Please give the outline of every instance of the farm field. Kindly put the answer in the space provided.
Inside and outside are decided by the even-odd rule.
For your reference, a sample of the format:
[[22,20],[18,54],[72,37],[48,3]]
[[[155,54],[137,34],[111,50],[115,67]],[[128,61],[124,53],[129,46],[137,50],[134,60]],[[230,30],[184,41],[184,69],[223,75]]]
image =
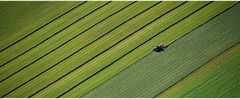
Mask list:
[[[234,20],[214,21],[218,19],[222,20],[228,17],[232,19],[234,11],[232,14],[224,14],[210,21],[189,34],[180,39],[174,43],[163,53],[155,54],[155,52],[151,52],[146,56],[137,62],[133,64],[128,68],[122,71],[119,74],[105,82],[92,91],[82,97],[154,97],[158,94],[177,82],[177,81],[181,79],[196,69],[202,66],[206,62],[215,57],[215,56],[233,46],[239,42],[239,33],[235,33],[240,29],[230,25],[236,25],[237,20],[239,21],[239,19]],[[226,23],[230,27],[227,27],[223,24],[221,25],[218,23]],[[202,47],[198,45],[204,45],[209,47]],[[181,47],[185,45],[189,47]],[[158,62],[154,61],[158,60]],[[115,84],[119,84],[116,86]],[[226,31],[222,32],[219,31]]]
[[[239,97],[239,94],[237,90],[239,89],[239,83],[238,79],[236,79],[239,68],[238,66],[240,57],[240,44],[239,44],[235,46],[214,59],[192,74],[187,77],[183,80],[175,85],[171,88],[159,95],[161,97],[170,97],[168,96],[175,97]],[[209,90],[210,87],[212,89],[207,93],[203,93]]]
[[[238,78],[240,49],[239,50],[240,34],[240,6],[239,2],[212,2],[208,1],[196,2],[197,1],[186,2],[174,1],[170,2],[160,1],[142,2],[138,1],[128,2],[114,2],[109,1],[99,2],[94,2],[83,1],[79,2],[0,2],[2,12],[0,16],[0,97],[28,97],[39,98],[43,97],[47,98],[62,97],[66,98],[87,97],[125,97],[144,97],[148,98],[155,97],[240,97],[239,89],[240,81]],[[169,46],[165,50],[159,53],[152,50],[158,44],[164,44]]]

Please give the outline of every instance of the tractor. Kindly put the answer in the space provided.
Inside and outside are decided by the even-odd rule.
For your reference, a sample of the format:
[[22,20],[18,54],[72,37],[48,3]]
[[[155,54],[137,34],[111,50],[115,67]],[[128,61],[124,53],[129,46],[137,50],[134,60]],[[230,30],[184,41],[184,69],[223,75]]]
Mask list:
[[162,44],[161,45],[157,45],[153,50],[153,51],[160,52],[165,50],[168,46],[166,46]]

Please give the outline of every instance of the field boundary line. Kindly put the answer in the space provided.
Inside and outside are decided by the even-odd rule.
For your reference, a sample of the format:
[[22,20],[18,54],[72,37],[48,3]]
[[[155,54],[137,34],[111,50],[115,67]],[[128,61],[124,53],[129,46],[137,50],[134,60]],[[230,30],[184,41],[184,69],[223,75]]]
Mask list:
[[65,27],[58,31],[53,34],[40,42],[37,44],[33,46],[27,50],[13,58],[4,63],[5,64],[0,65],[0,68],[4,66],[14,60],[26,53],[33,49],[42,44],[46,41],[50,39],[56,35],[60,33],[66,29],[73,25],[79,21],[83,19],[89,15],[100,9],[111,2],[111,1],[108,2],[100,6],[89,13],[78,19]]
[[[100,37],[96,39],[92,42],[88,44],[82,48],[75,52],[69,56],[65,58],[59,62],[57,64],[53,65],[53,67],[57,65],[68,58],[75,54],[84,48],[93,43],[99,39],[100,39],[106,35],[119,27],[124,24],[128,22],[139,15],[150,9],[160,3],[159,1],[158,3],[154,4],[148,8],[135,15],[127,20],[120,24],[116,27],[112,29]],[[28,97],[30,97],[34,96],[34,95],[50,86],[56,82],[60,80],[69,74],[73,72],[82,66],[86,64],[97,57],[97,56],[101,55],[102,52],[98,54],[92,58],[85,62],[79,66],[73,69],[59,78],[57,79],[53,82],[44,87],[32,95]]]
[[122,58],[136,49],[143,45],[147,42],[149,41],[161,33],[165,31],[173,26],[177,24],[183,20],[187,18],[196,12],[200,10],[205,7],[211,3],[213,2],[210,2],[206,4],[193,12],[181,19],[176,22],[163,30],[156,34],[152,37],[147,40],[133,49],[123,55],[108,65],[96,72],[92,75],[80,82],[79,83],[72,87],[68,90],[59,96],[58,97],[58,98],[62,96],[68,92],[75,88],[79,85],[86,81],[97,74],[113,64]]
[[[217,55],[209,60],[201,66],[191,72],[175,83],[167,88],[161,92],[154,96],[154,98],[160,95],[161,94],[175,85],[179,82],[181,81],[189,75],[194,72],[201,68],[201,67],[209,62],[223,53],[228,50],[232,48],[236,45],[240,43],[239,41],[237,44],[235,44],[229,48],[222,52]],[[238,4],[240,3],[238,1],[237,3],[223,11],[212,18],[202,24],[196,28],[191,31],[191,32],[202,26],[207,23],[214,19],[225,12],[232,8]],[[179,40],[181,38],[180,36]]]
[[81,3],[67,11],[58,16],[50,21],[46,23],[42,26],[31,32],[22,38],[18,40],[4,48],[0,50],[0,52],[2,52],[7,49],[16,44],[24,39],[28,37],[34,33],[38,31],[51,23],[63,16],[75,9],[82,5],[86,3],[88,1],[85,1]]
[[186,78],[187,77],[191,75],[193,73],[201,68],[205,65],[207,64],[219,56],[220,56],[227,51],[231,49],[240,43],[240,42],[236,42],[238,43],[234,44],[225,50],[219,53],[215,56],[210,59],[205,63],[194,70],[192,71],[188,74],[179,80],[175,82],[175,83],[164,90],[158,94],[153,97],[155,98],[161,94],[175,85]]
[[66,44],[79,36],[92,28],[104,21],[110,17],[123,10],[136,2],[137,1],[135,1],[131,3],[121,9],[106,17],[100,21],[90,27],[86,29],[82,32],[81,32],[68,40],[57,47],[56,47],[50,51],[46,53],[29,64],[28,64],[22,68],[11,74],[5,78],[1,80],[0,79],[0,83],[4,81],[17,73],[23,70],[31,65],[35,63],[46,56],[53,52],[59,48],[65,45]]

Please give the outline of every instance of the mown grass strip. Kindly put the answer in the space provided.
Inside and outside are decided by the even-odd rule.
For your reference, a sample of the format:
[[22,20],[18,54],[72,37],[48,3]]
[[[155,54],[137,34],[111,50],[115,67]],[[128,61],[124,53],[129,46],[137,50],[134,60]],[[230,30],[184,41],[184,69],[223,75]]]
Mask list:
[[[82,32],[76,35],[60,45],[61,46],[58,46],[52,50],[43,55],[35,60],[29,64],[28,64],[22,68],[11,74],[5,78],[3,78],[0,82],[0,83],[5,80],[11,77],[17,73],[23,70],[31,65],[35,63],[41,59],[48,55],[59,48],[60,48],[66,44],[79,36],[87,31],[91,29],[102,22],[114,15],[121,11],[125,9],[136,2],[137,1],[133,2],[122,8],[110,15],[101,20],[95,24],[91,26]],[[86,46],[89,45],[88,43]],[[82,50],[84,48],[83,46]],[[40,74],[42,74],[41,72]]]
[[[134,14],[135,12],[137,13],[139,12],[136,12],[136,10],[136,9],[131,8],[133,12],[134,11],[135,11]],[[143,6],[137,6],[141,8],[142,9],[146,9],[142,7]],[[123,20],[125,24],[125,22],[127,20]],[[150,6],[149,4],[152,4],[150,3],[148,4],[146,4]],[[154,2],[153,1],[153,3],[154,3]],[[144,5],[145,5],[145,4],[144,3]],[[128,8],[128,10],[129,10],[129,9]],[[126,11],[125,10],[125,12],[126,12]],[[128,11],[128,13],[129,13],[129,12]],[[133,16],[134,16],[134,15],[133,14]],[[130,17],[130,16],[129,15],[129,17]],[[136,17],[136,16],[135,15],[135,17]],[[114,28],[115,28],[115,27],[114,26]],[[35,77],[36,77],[36,76],[35,75]],[[6,83],[6,82],[5,81],[5,83]]]
[[171,45],[178,40],[182,38],[186,35],[194,31],[202,26],[210,21],[214,19],[220,15],[224,13],[238,4],[240,2],[237,3],[230,7],[226,9],[220,13],[213,17],[208,20],[202,24],[195,28],[189,32],[181,36],[168,44],[170,46]]
[[173,84],[161,92],[154,96],[155,97],[153,98],[158,97],[164,92],[168,90],[174,86],[178,83],[185,79],[185,78],[189,76],[200,69],[204,66],[212,61],[216,58],[220,56],[227,51],[233,48],[237,45],[239,44],[239,42],[233,45],[227,49],[218,54],[210,59],[205,63],[200,66],[194,70],[190,72],[190,73],[183,77],[179,80],[177,81]]
[[[199,4],[199,6],[200,6],[200,5]],[[197,9],[197,8],[196,7],[196,9]],[[190,13],[190,12],[189,11],[189,13]],[[177,19],[176,18],[176,20],[177,20]],[[88,67],[88,66],[87,65],[87,67]],[[75,71],[75,73],[76,73],[76,72]],[[68,78],[69,78],[69,77],[68,76]],[[70,76],[70,78],[71,78],[71,77]],[[63,81],[63,80],[62,79],[62,81]]]
[[[180,6],[186,3],[187,2],[185,2],[181,4],[176,7],[161,15],[148,23],[139,29],[135,31],[129,35],[119,41],[112,46],[100,53],[95,57],[97,57],[103,53],[107,51],[115,46],[120,43],[124,40],[133,35],[142,29],[149,25],[163,16],[168,13],[174,10]],[[99,71],[85,79],[76,85],[75,85],[63,93],[58,96],[58,98],[64,95],[79,85],[87,80],[95,75],[101,71],[102,70]],[[95,58],[94,56],[93,60]],[[108,67],[107,65],[106,67]]]
[[[51,63],[55,63],[59,61],[60,61],[60,59],[64,58],[68,55],[72,53],[73,51],[68,48],[79,45],[72,50],[83,47],[80,45],[85,45],[84,39],[78,39],[84,36],[81,36],[90,33],[88,32],[84,34],[82,32],[96,23],[102,19],[103,19],[115,11],[116,11],[125,5],[126,4],[131,2],[122,2],[117,4],[117,2],[114,2],[112,3],[96,12],[97,13],[92,14],[86,18],[67,29],[60,34],[54,37],[48,41],[43,44],[32,50],[15,60],[8,64],[0,70],[0,76],[1,74],[0,80],[1,80],[6,77],[20,69],[24,67],[30,63],[37,59],[49,51],[50,51],[58,46],[63,45],[61,44],[68,41],[72,38],[77,36],[75,35],[79,35],[77,38],[73,39],[62,47],[60,50],[68,50],[67,52],[65,51],[62,53],[55,53],[60,51],[58,49],[54,52],[38,61],[37,60],[33,66],[45,60],[46,61],[47,60],[49,64]],[[53,57],[51,62],[48,61],[52,59],[45,59],[51,57],[52,55],[56,55],[60,57]],[[103,22],[104,23],[108,22],[108,20]],[[73,46],[73,42],[77,42],[74,44]],[[82,44],[77,44],[77,43],[81,43]],[[61,56],[61,55],[65,55],[66,56]],[[90,32],[94,33],[93,31]],[[97,28],[99,26],[98,24]],[[101,35],[101,33],[98,34]],[[103,11],[106,10],[108,11]],[[69,33],[70,31],[70,35]]]
[[[75,6],[79,4],[80,2],[77,3],[71,2],[25,2],[2,2],[0,7],[2,14],[1,12],[0,23],[1,30],[0,43],[0,49],[2,49],[30,33],[34,30],[38,28],[48,22]],[[69,12],[71,13],[75,11],[76,10]],[[62,17],[65,17],[69,14],[66,15]],[[77,9],[81,8],[83,7],[79,7]],[[35,33],[33,34],[37,34],[39,33]],[[11,48],[8,49],[12,49],[12,46]],[[48,14],[43,14],[46,13]],[[54,23],[57,21],[53,22]],[[5,52],[7,51],[2,51]]]
[[[228,85],[232,86],[232,87],[237,84],[237,82],[236,78],[232,76],[238,72],[233,70],[237,69],[237,62],[239,65],[239,61],[236,60],[239,59],[239,49],[240,47],[239,42],[224,52],[221,53],[214,58],[205,63],[202,67],[197,69],[192,73],[185,77],[184,78],[174,85],[168,88],[156,97],[222,97],[220,93],[236,93],[234,96],[234,94],[226,97],[234,97],[238,96],[237,92],[232,91],[228,92],[226,90],[230,89],[231,87],[223,85],[222,86],[222,87],[217,90],[214,91],[214,88],[217,88],[219,84],[220,84],[224,82],[228,81]],[[194,93],[196,90],[195,95],[189,95],[189,93]],[[210,91],[204,91],[204,89],[208,89]],[[196,91],[200,89],[202,90],[198,91]],[[216,82],[221,81],[220,83]],[[211,86],[211,85],[215,85],[216,86]],[[228,80],[232,79],[231,80],[231,81]],[[209,83],[208,84],[208,85],[205,84]],[[224,89],[227,88],[229,88],[228,89]],[[215,79],[217,78],[218,80]]]
[[31,32],[25,36],[21,38],[13,43],[0,50],[0,52],[1,52],[16,44],[24,39],[28,37],[34,33],[45,27],[53,22],[58,19],[67,14],[73,10],[79,7],[88,1],[83,1],[85,2],[82,2],[76,6],[65,12],[55,18],[50,21],[46,23],[40,27]]
[[[153,19],[154,21],[156,20],[154,19]],[[150,21],[149,23],[151,23]],[[168,11],[167,10],[167,12],[168,12]],[[147,25],[148,25],[148,24],[147,23]],[[140,27],[140,29],[141,29],[141,28]],[[134,33],[134,32],[133,31],[133,33]],[[125,36],[125,38],[126,38],[126,37]],[[123,39],[124,39],[124,38],[123,37]],[[120,41],[121,41],[121,40],[120,39]],[[119,42],[119,41],[118,40],[118,42]],[[115,44],[116,44],[116,43],[115,42]],[[109,49],[109,48],[108,47],[108,49]],[[84,56],[85,56],[85,55],[84,54]],[[51,93],[51,95],[52,95],[52,94]]]
[[[54,66],[58,65],[58,64],[72,56],[77,53],[81,50],[83,49],[89,45],[100,39],[105,36],[109,33],[121,26],[127,22],[133,19],[143,13],[152,8],[160,3],[160,2],[157,3],[151,6],[146,9],[135,15],[129,19],[120,24],[116,27],[112,29],[106,33],[95,40],[82,48],[75,52],[69,56],[63,59],[63,60],[59,62],[55,65]],[[36,94],[41,91],[50,86],[56,82],[60,80],[72,72],[73,72],[84,65],[91,61],[97,57],[111,48],[112,47],[116,45],[111,46],[109,49],[107,49],[93,57],[79,66],[70,71],[59,78],[48,85],[35,93],[32,95],[28,97],[30,97],[34,96]],[[143,27],[139,29],[135,32],[129,35],[132,35],[143,28],[147,26],[147,25],[153,23],[151,22],[149,23]],[[155,20],[159,18],[161,17],[159,17],[155,19],[153,20]],[[117,43],[119,43],[123,40],[121,40]],[[124,37],[123,41],[125,39]]]
[[156,34],[152,37],[147,40],[133,49],[123,55],[108,65],[96,72],[92,75],[88,77],[82,81],[72,87],[68,90],[66,91],[62,94],[57,97],[59,97],[63,96],[65,94],[75,88],[79,85],[86,81],[97,74],[104,70],[119,60],[124,57],[128,54],[135,50],[136,49],[143,45],[147,42],[149,41],[161,33],[165,31],[173,26],[178,23],[190,16],[194,13],[203,8],[209,4],[212,2],[210,2],[200,8],[193,12],[187,16],[186,16],[182,19],[171,25],[165,29],[160,32]]
[[35,45],[30,48],[22,53],[11,59],[1,65],[0,64],[0,68],[14,60],[26,53],[40,45],[50,39],[56,35],[60,33],[74,24],[86,17],[98,10],[103,7],[110,3],[111,1],[108,2],[100,6],[89,13],[80,18],[67,26],[60,30],[55,33],[49,37],[47,38]]
[[[168,47],[172,45],[172,44],[185,36],[199,28],[210,21],[217,17],[223,13],[227,11],[233,7],[235,6],[233,6],[229,8],[220,13],[208,20],[198,26],[190,31],[191,32],[188,32],[178,38],[177,38],[168,44]],[[114,77],[123,71],[128,68],[132,65],[143,59],[152,53],[154,51],[150,51],[152,52],[146,54],[141,58],[134,62],[130,65],[116,73],[117,74],[111,75],[113,76],[109,78],[105,81],[95,87],[89,91],[82,95],[83,96],[92,90],[94,90],[94,89],[102,84],[107,81]]]
[[[197,68],[187,75],[172,85],[167,88],[166,89],[155,96],[153,97],[160,97],[160,95],[174,86],[178,83],[180,82],[190,75],[198,70],[202,67],[210,62],[221,55],[227,51],[231,49],[237,45],[239,44],[239,42],[234,45],[230,47],[224,51],[220,53],[214,57],[212,58],[204,64],[201,66]],[[240,3],[238,1],[237,3],[225,10],[217,15],[211,19],[208,21],[210,21],[220,15],[232,8],[238,4]],[[202,24],[201,26],[205,24],[206,23]]]
[[[174,53],[170,53],[167,55],[163,56],[159,56],[168,52],[168,48],[167,51],[159,55],[158,56],[155,52],[154,55],[152,52],[151,56],[156,55],[154,56],[157,56],[150,59],[148,56],[148,61],[146,61],[144,66],[143,62],[133,65],[136,67],[129,67],[132,69],[126,69],[129,71],[123,71],[125,72],[120,75],[125,75],[126,79],[122,78],[121,77],[120,79],[118,74],[118,78],[114,77],[115,82],[105,82],[101,87],[94,90],[94,91],[84,97],[149,97],[156,92],[156,88],[158,88],[159,87],[155,87],[155,89],[152,89],[154,86],[150,87],[153,83],[148,82],[150,80],[148,79],[156,80],[159,81],[154,84],[158,83],[163,79],[155,78],[161,76],[158,74],[159,75],[150,76],[151,74],[152,73],[156,74],[161,72],[161,74],[165,72],[161,71],[158,70],[164,70],[165,67],[161,69],[156,69],[156,68],[160,68],[163,66],[159,64],[157,64],[160,61],[162,65],[164,62],[163,60],[157,60],[159,59],[163,59],[168,58],[165,60],[172,60],[174,59],[174,55],[170,55]],[[83,86],[75,90],[75,94],[78,94],[82,92],[83,88],[86,88],[86,86],[92,86],[97,80],[98,79],[100,79],[100,83],[104,75],[108,75],[105,73],[106,74],[100,73],[102,74],[94,78],[96,79],[90,82],[86,82]],[[120,64],[115,64],[115,67],[111,67],[113,68],[107,71],[109,72],[107,73],[114,72],[115,68],[120,68],[117,66],[125,64],[122,62],[128,62],[125,60],[122,61],[118,63]],[[148,63],[152,60],[154,60],[156,57],[156,61],[152,61],[156,63],[154,69],[149,69],[153,66],[145,65]],[[173,48],[181,51],[176,51],[175,54],[176,54],[183,50],[177,48]],[[169,68],[169,66],[175,65],[174,62],[170,62],[173,64],[171,65],[168,64],[166,68]],[[180,45],[183,49],[184,48],[183,44],[189,44],[186,42],[182,42],[184,43]],[[73,91],[72,94],[65,96],[66,97],[70,97],[74,95]],[[124,59],[126,59],[131,61],[130,57],[128,57]],[[135,74],[142,74],[138,76],[137,75],[137,79]],[[147,75],[149,76],[148,78],[142,75]],[[169,50],[174,49],[171,47],[169,47]],[[112,86],[116,84],[117,82],[118,86]],[[224,45],[229,42],[225,41]],[[141,49],[141,53],[145,52]],[[146,71],[150,72],[147,74],[143,72],[148,72]],[[233,38],[236,42],[236,36],[235,39]],[[137,88],[140,88],[138,91]],[[142,66],[138,65],[142,64]],[[146,83],[142,82],[146,81]],[[135,91],[134,89],[130,88],[135,88]],[[142,88],[146,88],[144,89],[140,89]],[[211,48],[213,47],[208,46]],[[151,72],[149,71],[154,70]],[[151,50],[151,49],[152,48],[148,49]],[[216,5],[211,5],[214,6]],[[182,26],[184,25],[179,25]],[[205,33],[200,33],[203,34]],[[224,37],[226,36],[221,36]],[[217,43],[220,44],[222,43]],[[133,53],[136,54],[138,53]],[[145,78],[140,78],[143,77]],[[125,82],[124,84],[122,83]]]
[[[37,44],[43,40],[47,38],[58,31],[70,24],[81,17],[85,15],[91,11],[98,7],[105,2],[95,3],[97,2],[88,2],[79,7],[51,23],[44,28],[41,29],[35,33],[26,38],[25,39],[4,51],[0,53],[0,61],[1,65],[11,59],[18,55],[27,50],[33,46]],[[13,33],[9,38],[5,38],[3,42],[0,42],[6,44],[17,39],[18,38],[24,36],[24,34],[28,33],[28,32],[30,28],[31,30],[32,26],[26,25],[26,27],[21,26],[16,26],[18,29],[18,27],[21,29],[23,28],[27,30],[17,31],[17,33]],[[42,19],[44,23],[44,20],[45,16],[47,17],[53,14],[51,13],[50,13],[44,9],[43,11],[40,11],[41,13],[29,16],[32,17],[38,17],[42,16],[42,17],[38,19]],[[41,22],[36,21],[36,23],[30,23],[34,26],[41,23]],[[48,41],[48,42],[55,38],[59,36],[60,35],[56,35]],[[20,17],[16,17],[16,20],[23,20],[24,22],[24,19],[17,19]],[[44,14],[43,12],[49,13],[49,14],[44,16]],[[16,59],[23,58],[24,55]],[[69,29],[67,29],[63,32],[69,31]],[[46,44],[47,43],[42,43],[41,46]],[[15,63],[15,60],[9,63],[11,64],[13,62]],[[28,54],[32,52],[32,50],[28,52]],[[50,5],[52,3],[45,3]],[[68,28],[72,28],[74,26],[72,26]],[[22,13],[23,14],[22,16],[26,15],[23,13]],[[34,7],[29,5],[29,6],[34,8]],[[57,11],[58,11],[58,9],[54,9]],[[62,9],[62,7],[58,8],[61,9]],[[54,6],[50,6],[53,7],[52,10],[54,7]],[[33,10],[37,10],[39,9],[35,9]],[[61,33],[59,34],[61,35],[63,34]],[[36,54],[39,52],[35,52]],[[79,23],[78,21],[77,25]],[[5,31],[8,32],[8,30]],[[33,49],[36,50],[36,48]],[[42,50],[38,51],[41,52],[41,51]],[[48,46],[51,47],[53,46]]]
[[[93,25],[82,32],[78,33],[77,35],[72,38],[69,39],[68,42],[63,43],[62,45],[67,43],[75,38],[85,32],[92,28],[98,24],[99,24],[110,17],[121,11],[125,9],[131,5],[135,3],[136,2],[131,2],[126,6],[122,6],[124,7],[120,9],[116,9],[116,10],[113,14],[109,15],[108,15],[104,18],[95,24],[93,24]],[[19,88],[25,84],[29,82],[42,74],[51,68],[52,67],[48,68],[48,69],[43,71],[39,74],[38,74],[34,77],[27,81],[23,83],[19,86],[18,86],[14,89],[8,93],[6,95]],[[16,74],[16,73],[17,72],[13,73]],[[28,65],[29,66],[32,64]],[[20,75],[22,75],[21,73]]]

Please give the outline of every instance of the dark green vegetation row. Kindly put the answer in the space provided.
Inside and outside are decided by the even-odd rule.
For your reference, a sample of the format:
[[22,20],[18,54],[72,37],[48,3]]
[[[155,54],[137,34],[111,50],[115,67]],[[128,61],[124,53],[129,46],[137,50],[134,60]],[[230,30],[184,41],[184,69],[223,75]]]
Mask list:
[[[7,11],[1,15],[1,21],[8,23],[6,24],[1,24],[0,61],[0,96],[3,97],[155,97],[163,95],[163,97],[236,97],[240,96],[239,94],[235,94],[238,87],[230,87],[240,85],[237,81],[228,85],[231,90],[217,94],[210,94],[215,91],[204,92],[194,91],[191,94],[187,91],[195,89],[190,87],[182,88],[183,95],[178,95],[172,94],[175,90],[179,90],[177,84],[185,81],[189,77],[196,75],[195,73],[217,57],[234,47],[240,42],[239,13],[240,6],[238,2],[72,2],[51,4],[47,2],[42,3],[36,2],[25,2],[18,3],[2,2],[1,5],[11,5],[15,7],[2,7]],[[169,45],[166,51],[159,53],[151,51],[155,45],[160,43]],[[32,21],[24,21],[28,18],[21,18],[22,14],[26,17],[33,17],[34,14],[39,19]],[[208,90],[208,85],[202,88],[202,90]],[[19,25],[16,21],[21,19],[20,23],[25,25]],[[218,84],[213,81],[212,87]],[[202,83],[209,79],[203,79]],[[38,6],[36,9],[29,9]],[[234,51],[239,54],[239,50]],[[50,10],[53,6],[54,11]],[[194,95],[199,93],[201,95]],[[188,92],[189,94],[183,93]]]

